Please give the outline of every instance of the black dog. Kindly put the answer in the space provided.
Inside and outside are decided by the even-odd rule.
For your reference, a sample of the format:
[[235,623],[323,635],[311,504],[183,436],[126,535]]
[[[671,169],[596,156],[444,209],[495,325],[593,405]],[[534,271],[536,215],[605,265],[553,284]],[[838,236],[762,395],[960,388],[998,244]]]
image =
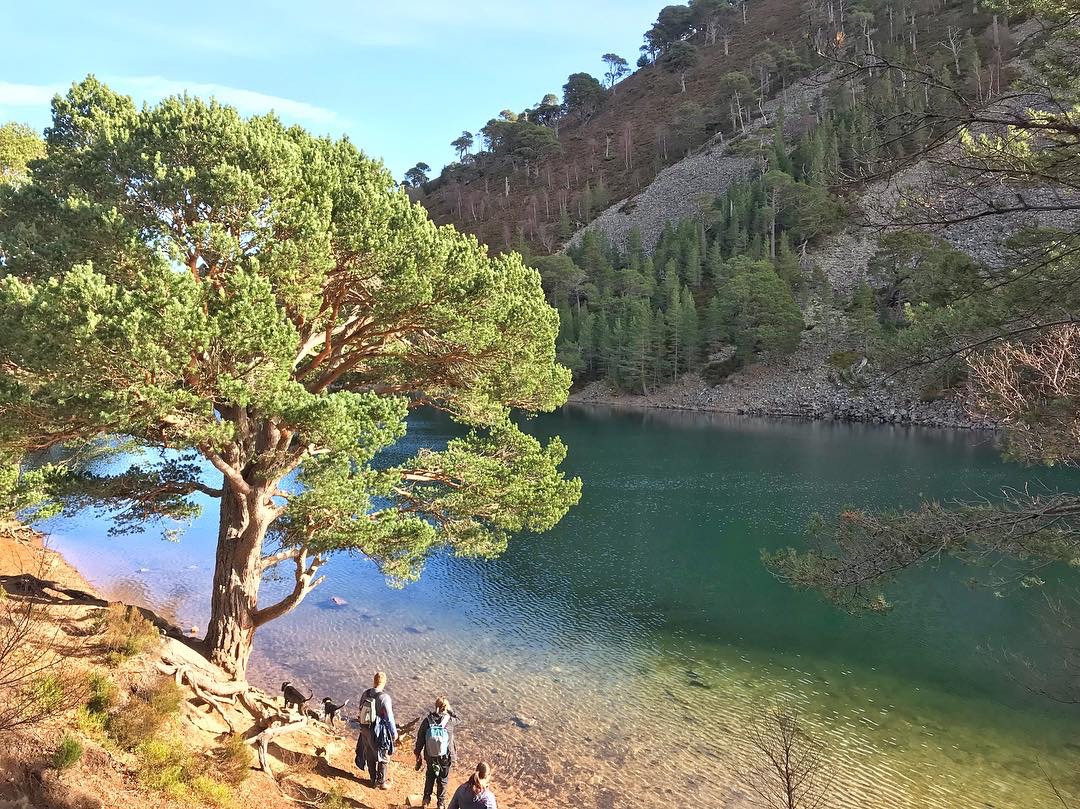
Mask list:
[[304,707],[305,703],[311,699],[313,694],[305,697],[299,690],[292,685],[290,681],[282,682],[281,689],[286,708],[293,706],[302,714],[305,712]]
[[344,703],[338,704],[334,704],[328,696],[323,699],[323,721],[333,727],[337,713],[345,708],[349,703],[348,698]]

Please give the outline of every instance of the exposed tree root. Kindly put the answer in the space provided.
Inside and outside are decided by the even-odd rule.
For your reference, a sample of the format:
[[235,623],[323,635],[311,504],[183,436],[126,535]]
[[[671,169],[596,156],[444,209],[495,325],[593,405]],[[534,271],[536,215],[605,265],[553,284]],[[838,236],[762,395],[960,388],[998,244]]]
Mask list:
[[269,727],[262,731],[255,739],[261,769],[268,775],[274,776],[269,763],[268,748],[270,740],[276,736],[307,727],[307,720],[301,719],[282,725],[277,725]]
[[208,705],[220,715],[232,733],[237,733],[236,725],[225,710],[225,706],[239,703],[255,721],[253,727],[246,733],[257,750],[261,769],[269,775],[273,775],[269,761],[268,748],[271,738],[307,727],[307,719],[292,710],[285,709],[272,700],[243,681],[226,680],[216,677],[196,661],[184,661],[167,653],[162,653],[162,662],[157,665],[159,671],[174,678],[178,685],[189,687],[197,698]]

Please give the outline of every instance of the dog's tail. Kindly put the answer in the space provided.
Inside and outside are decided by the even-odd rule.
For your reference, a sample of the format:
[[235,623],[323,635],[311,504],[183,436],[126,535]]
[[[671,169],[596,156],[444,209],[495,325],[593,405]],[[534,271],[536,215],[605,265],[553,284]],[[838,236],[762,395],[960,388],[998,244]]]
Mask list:
[[343,710],[349,703],[351,699],[346,699],[344,703],[340,706],[339,710]]

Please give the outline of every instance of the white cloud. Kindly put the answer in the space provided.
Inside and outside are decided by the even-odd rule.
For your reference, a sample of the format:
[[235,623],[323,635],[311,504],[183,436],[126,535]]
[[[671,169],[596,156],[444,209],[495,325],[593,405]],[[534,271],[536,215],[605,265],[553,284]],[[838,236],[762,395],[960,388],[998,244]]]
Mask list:
[[59,92],[63,92],[65,88],[59,85],[46,85],[22,84],[0,81],[0,106],[15,107],[35,107],[48,106],[53,96]]
[[273,110],[284,118],[294,121],[325,126],[342,125],[339,115],[332,110],[306,102],[251,90],[213,83],[181,81],[155,76],[143,77],[115,77],[106,82],[119,91],[143,100],[153,100],[185,93],[205,98],[212,97],[223,103],[234,107],[244,115],[262,114]]

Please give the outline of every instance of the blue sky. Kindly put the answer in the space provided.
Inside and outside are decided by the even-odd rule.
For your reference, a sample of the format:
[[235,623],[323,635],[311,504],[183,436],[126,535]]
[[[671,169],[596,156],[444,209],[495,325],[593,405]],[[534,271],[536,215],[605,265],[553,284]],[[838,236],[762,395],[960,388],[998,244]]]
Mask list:
[[382,158],[398,177],[420,159],[438,168],[453,157],[448,143],[466,129],[474,132],[503,108],[524,109],[549,92],[559,92],[568,74],[583,70],[602,77],[601,54],[612,50],[635,62],[642,35],[665,2],[661,0],[549,0],[545,2],[401,0],[397,2],[331,2],[327,0],[264,0],[260,3],[192,0],[177,3],[68,0],[0,0],[0,28],[3,32],[3,60],[0,66],[0,122],[18,119],[40,129],[49,124],[49,98],[89,72],[141,103],[186,90],[198,95],[213,95],[249,114],[275,109],[282,118],[322,134],[347,134],[369,154]]

